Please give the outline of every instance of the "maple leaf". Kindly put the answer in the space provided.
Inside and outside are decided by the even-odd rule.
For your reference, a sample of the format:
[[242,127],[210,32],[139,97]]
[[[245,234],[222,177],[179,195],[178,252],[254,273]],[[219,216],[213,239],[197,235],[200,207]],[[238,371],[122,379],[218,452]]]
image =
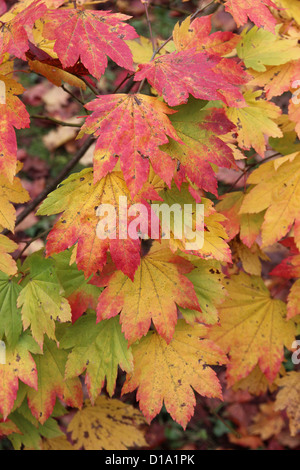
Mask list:
[[9,346],[6,350],[6,364],[0,364],[0,411],[5,420],[14,407],[14,403],[17,397],[17,393],[19,388],[19,380],[31,387],[37,390],[37,368],[30,352],[37,352],[36,347],[32,339],[26,335],[23,335],[13,351]]
[[300,314],[299,304],[300,286],[300,280],[298,279],[293,285],[290,290],[287,301],[287,318],[290,319]]
[[276,398],[275,406],[275,410],[286,410],[287,415],[289,419],[289,424],[290,428],[291,436],[295,436],[299,432],[300,409],[299,397],[300,391],[300,376],[299,372],[293,371],[288,372],[286,376],[279,379],[277,383],[280,388]]
[[55,270],[58,278],[64,290],[64,295],[70,305],[72,313],[72,321],[73,323],[89,308],[96,310],[98,298],[102,291],[100,288],[89,283],[90,279],[86,279],[83,272],[78,270],[76,263],[73,262],[70,251],[65,251],[57,255],[53,255],[52,258],[55,262]]
[[263,440],[267,440],[281,432],[285,425],[285,423],[281,413],[275,410],[275,405],[274,401],[269,403],[263,403],[259,405],[260,410],[259,413],[254,416],[253,419],[254,424],[249,427],[249,430],[251,434],[259,435]]
[[241,390],[246,391],[253,395],[259,396],[269,391],[272,393],[277,390],[276,380],[279,378],[280,374],[283,375],[285,374],[285,369],[282,364],[280,372],[277,376],[275,381],[271,385],[263,372],[261,370],[258,364],[257,364],[250,374],[246,377],[240,380],[234,384],[232,388],[234,391]]
[[263,27],[272,32],[275,32],[276,20],[267,7],[272,7],[277,9],[277,5],[270,0],[227,0],[225,3],[225,10],[229,12],[233,17],[238,27],[242,26],[248,22],[248,18],[259,27]]
[[145,426],[145,421],[141,413],[132,406],[115,399],[110,399],[104,396],[100,396],[93,407],[87,399],[82,410],[77,412],[69,424],[67,430],[71,434],[75,449],[96,450],[127,450],[127,448],[136,446],[141,447],[147,446],[144,436],[144,431],[140,428]]
[[[133,56],[133,60],[135,64],[140,64],[150,62],[153,54],[153,47],[151,39],[149,39],[143,36],[139,36],[138,40],[132,40],[126,41],[131,51]],[[156,43],[158,48],[162,48],[158,51],[157,56],[163,55],[167,52],[174,52],[175,48],[174,44],[171,41],[166,44],[165,41],[156,38]]]
[[242,191],[235,191],[235,192],[229,193],[221,197],[221,201],[216,206],[216,210],[225,216],[227,218],[222,222],[228,235],[228,240],[232,240],[239,234],[241,240],[248,248],[252,247],[259,234],[264,218],[264,212],[256,214],[239,214],[245,195]]
[[148,178],[150,162],[155,172],[165,181],[170,184],[176,168],[176,162],[166,153],[160,150],[159,146],[168,142],[168,136],[175,140],[180,141],[169,120],[168,115],[175,113],[156,98],[138,94],[132,95],[118,94],[114,95],[101,96],[85,106],[89,111],[93,111],[92,115],[88,117],[78,137],[80,138],[84,133],[93,134],[98,137],[94,155],[94,181],[98,181],[112,171],[118,161],[116,157],[120,156],[120,162],[126,183],[133,196],[138,193]]
[[7,341],[11,348],[15,347],[18,341],[22,331],[21,313],[17,306],[17,299],[21,289],[16,278],[11,279],[6,275],[0,272],[0,338],[6,337]]
[[261,260],[266,261],[270,261],[270,258],[262,251],[257,243],[254,243],[251,248],[243,244],[239,239],[234,239],[231,245],[233,253],[233,260],[236,256],[240,260],[243,266],[244,271],[248,273],[253,275],[260,276],[262,272]]
[[283,6],[283,11],[280,11],[281,15],[285,18],[292,19],[290,20],[295,20],[299,25],[300,21],[300,15],[299,4],[297,0],[278,0],[279,3],[282,8]]
[[180,140],[176,142],[172,137],[170,143],[161,147],[163,151],[175,158],[180,162],[181,175],[185,176],[198,187],[217,195],[217,182],[215,174],[211,166],[213,164],[223,167],[230,168],[235,165],[234,157],[230,148],[218,136],[226,134],[235,128],[227,118],[223,109],[202,109],[207,103],[191,99],[187,105],[175,108],[178,112],[170,117],[171,121]]
[[173,38],[177,51],[188,49],[193,49],[197,52],[201,52],[205,51],[213,55],[225,56],[233,51],[241,39],[240,36],[229,31],[220,31],[210,34],[212,27],[212,15],[197,18],[191,21],[191,17],[186,18],[182,23],[178,22],[175,26],[173,33]]
[[240,272],[225,283],[225,287],[228,292],[228,297],[219,308],[221,326],[214,326],[209,337],[229,354],[231,359],[227,369],[228,386],[230,386],[248,375],[258,363],[262,372],[266,375],[267,379],[272,383],[280,369],[284,356],[284,346],[290,349],[294,340],[295,330],[294,323],[286,320],[286,306],[282,301],[272,299],[269,291],[260,277],[250,276]]
[[7,7],[5,1],[6,0],[0,0],[0,15],[2,15],[7,11]]
[[287,238],[281,242],[282,245],[290,249],[290,255],[286,258],[270,272],[270,275],[278,276],[287,279],[300,278],[300,252],[292,238]]
[[64,435],[59,437],[48,439],[44,439],[42,445],[42,450],[47,451],[73,451],[74,449],[70,442],[68,441],[66,436]]
[[[38,211],[39,215],[63,214],[50,233],[47,240],[47,256],[64,251],[77,243],[76,259],[78,268],[83,270],[87,278],[103,268],[106,263],[106,256],[108,249],[116,266],[132,279],[140,261],[140,239],[135,240],[130,238],[122,239],[117,237],[103,240],[97,237],[96,231],[100,218],[96,216],[97,210],[100,205],[107,204],[113,205],[118,216],[120,197],[127,197],[127,210],[132,204],[141,202],[147,205],[142,194],[132,199],[121,172],[114,172],[109,174],[98,183],[93,186],[93,169],[87,169],[72,175],[65,180],[60,187],[50,194]],[[116,226],[119,227],[119,217],[117,217]],[[132,219],[128,216],[128,225]]]
[[295,130],[299,139],[300,133],[300,108],[298,104],[294,103],[293,104],[293,100],[291,100],[288,111],[289,113],[289,118],[294,124],[295,122]]
[[[268,246],[283,238],[289,231],[296,219],[296,228],[299,224],[298,219],[299,209],[298,198],[299,200],[300,153],[295,153],[263,164],[250,175],[247,182],[256,186],[245,196],[240,213],[258,213],[267,209],[262,227],[262,241],[264,247]],[[296,229],[295,239],[298,249],[300,246],[300,235]]]
[[197,266],[190,274],[187,274],[187,278],[193,283],[200,307],[201,307],[202,313],[196,311],[180,308],[180,310],[188,323],[194,323],[196,320],[207,325],[211,325],[218,322],[218,307],[225,299],[226,294],[223,284],[223,279],[224,277],[222,273],[220,264],[216,262],[207,260],[195,260],[191,261]]
[[267,70],[267,66],[278,66],[300,58],[300,53],[298,45],[298,40],[293,38],[284,38],[278,34],[278,27],[275,34],[256,27],[254,27],[248,31],[242,34],[242,41],[238,44],[237,49],[238,56],[242,59],[247,67],[259,72],[264,72]]
[[55,342],[45,338],[43,354],[35,355],[35,359],[38,377],[37,389],[31,388],[28,392],[28,404],[33,415],[42,425],[51,416],[57,397],[64,401],[67,405],[72,407],[81,408],[83,398],[82,387],[79,378],[75,378],[64,380],[64,374],[68,353],[62,349],[58,349]]
[[90,399],[93,404],[103,389],[105,378],[107,382],[107,390],[111,397],[114,392],[119,367],[127,372],[131,372],[133,364],[131,349],[130,349],[121,331],[121,327],[117,318],[106,320],[96,324],[96,317],[93,313],[80,319],[70,328],[66,332],[60,341],[60,347],[66,349],[72,349],[68,357],[66,368],[65,378],[67,379],[79,376],[86,370],[87,371],[85,381],[86,382]]
[[42,425],[34,418],[29,408],[26,400],[24,400],[21,405],[16,410],[11,413],[10,418],[15,425],[17,426],[21,433],[10,435],[9,438],[13,445],[15,450],[21,450],[22,448],[25,450],[42,450],[42,436],[45,438],[54,438],[58,436],[62,436],[63,434],[59,427],[58,423],[54,418],[50,418]]
[[248,106],[240,109],[233,108],[229,108],[226,113],[228,118],[236,125],[237,129],[239,147],[248,150],[252,147],[256,150],[257,153],[263,157],[266,149],[265,135],[269,137],[279,138],[283,136],[282,132],[274,120],[279,117],[281,113],[281,109],[273,103],[260,99],[262,91],[259,90],[255,91],[247,91],[244,96]]
[[259,86],[264,88],[268,100],[270,100],[275,96],[280,96],[285,92],[289,91],[293,82],[297,80],[300,75],[300,61],[293,61],[279,66],[267,67],[267,70],[264,72],[257,72],[254,70],[249,71],[254,78],[248,82],[248,86],[253,87]]
[[0,83],[2,82],[4,94],[3,99],[0,100],[0,124],[1,128],[0,135],[0,171],[3,176],[7,177],[10,182],[13,183],[13,178],[16,172],[17,158],[17,146],[14,128],[19,129],[29,127],[29,115],[23,103],[15,96],[23,93],[24,89],[21,85],[14,80],[5,76],[0,73]]
[[222,398],[221,387],[216,374],[208,365],[218,365],[227,363],[227,358],[215,344],[206,338],[208,330],[204,325],[187,325],[183,320],[179,320],[172,340],[169,345],[155,332],[151,332],[137,344],[133,346],[134,366],[134,372],[128,375],[122,390],[122,394],[131,392],[138,388],[137,395],[141,410],[149,422],[160,412],[163,403],[173,419],[185,428],[193,414],[196,401],[193,390],[204,396]]
[[231,71],[228,67],[228,62],[220,57],[210,55],[206,53],[197,53],[193,50],[186,49],[186,50],[163,55],[148,63],[139,65],[139,70],[135,75],[135,81],[139,81],[145,79],[151,84],[170,106],[176,106],[187,102],[190,94],[199,99],[206,100],[221,100],[230,106],[241,107],[245,105],[239,86],[245,83],[245,74],[241,66],[235,62],[231,61]]
[[62,297],[61,292],[62,289],[54,269],[52,261],[41,258],[40,254],[34,254],[27,258],[22,268],[25,273],[27,269],[30,274],[21,283],[22,289],[18,297],[17,306],[21,308],[23,325],[25,331],[30,325],[33,337],[42,349],[43,348],[44,334],[47,334],[49,338],[56,339],[55,334],[55,321],[62,322],[66,322],[71,320],[71,312],[70,307],[66,299]]
[[100,296],[97,311],[97,321],[108,319],[117,315],[121,311],[120,320],[125,337],[131,344],[148,332],[152,320],[159,334],[169,343],[172,339],[177,321],[177,305],[182,307],[200,311],[200,307],[192,283],[183,275],[192,271],[193,265],[179,256],[173,255],[165,243],[160,244],[154,243],[149,253],[141,259],[141,263],[132,281],[120,271],[115,272],[103,281],[107,287]]
[[0,224],[3,228],[7,228],[8,230],[13,231],[14,229],[16,217],[16,212],[12,204],[13,203],[23,203],[27,202],[30,198],[28,193],[23,187],[19,178],[14,178],[12,183],[8,181],[6,177],[2,173],[0,176]]
[[[184,215],[185,205],[189,205],[192,209],[192,227],[189,221],[182,220],[182,217],[178,220],[174,213],[170,212],[170,227],[165,227],[170,229],[170,249],[175,253],[177,249],[204,258],[213,258],[222,261],[231,262],[230,248],[224,240],[228,238],[226,232],[221,224],[224,220],[224,217],[216,212],[211,201],[205,198],[201,198],[201,203],[204,207],[204,227],[202,225],[198,226],[196,218],[196,204],[193,195],[189,192],[187,184],[183,183],[180,190],[173,183],[170,190],[167,191],[163,190],[159,192],[162,202],[158,202],[158,206],[163,209],[163,204],[167,204],[169,208],[175,207],[180,207]],[[193,242],[191,235],[185,235],[186,230],[193,230],[193,236],[196,232],[203,231],[204,228],[203,236],[203,247],[196,249],[190,250],[186,242]],[[175,234],[182,232],[184,235],[181,239],[177,239]],[[161,231],[165,230],[164,224]],[[161,223],[165,222],[162,218]],[[154,185],[157,190],[159,188]]]
[[[102,11],[71,9],[61,9],[59,10],[50,11],[43,17],[44,25],[43,35],[46,39],[55,40],[54,50],[59,58],[64,68],[73,66],[80,59],[82,63],[96,79],[100,79],[104,72],[107,66],[107,55],[120,66],[128,70],[134,70],[131,51],[125,41],[139,37],[132,27],[122,22],[131,18],[129,16],[118,13],[113,14],[106,11]],[[64,26],[63,30],[61,27],[62,23]]]
[[0,42],[0,57],[8,52],[12,55],[25,60],[25,53],[29,48],[27,29],[31,30],[36,20],[42,17],[47,10],[47,8],[44,2],[39,0],[35,1],[28,0],[24,2],[20,2],[11,10],[1,17]]
[[[44,38],[42,34],[44,25],[41,20],[37,20],[32,32],[34,44],[30,42],[30,49],[26,54],[29,67],[35,72],[44,76],[52,83],[59,87],[65,82],[73,86],[78,87],[84,90],[86,89],[86,84],[74,74],[82,75],[78,65],[78,67],[68,68],[64,71],[62,65],[53,49],[56,41],[51,41]],[[89,74],[86,68],[81,64],[82,69],[84,69],[86,73],[81,72],[84,74]]]
[[16,263],[13,259],[9,254],[10,253],[14,252],[18,247],[18,245],[14,242],[5,236],[0,234],[0,272],[2,271],[4,273],[8,275],[13,275],[17,273],[17,268]]

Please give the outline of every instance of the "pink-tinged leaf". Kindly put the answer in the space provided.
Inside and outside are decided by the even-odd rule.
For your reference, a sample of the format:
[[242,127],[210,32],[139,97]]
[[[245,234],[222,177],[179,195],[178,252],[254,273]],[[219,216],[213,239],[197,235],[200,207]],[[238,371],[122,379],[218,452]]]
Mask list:
[[262,27],[272,32],[275,32],[275,27],[277,23],[275,18],[271,13],[268,7],[272,7],[278,9],[277,5],[270,0],[227,0],[225,6],[225,10],[229,12],[233,17],[239,27],[247,23],[248,18],[259,27]]
[[196,402],[194,390],[203,396],[222,399],[222,389],[216,373],[210,366],[225,364],[227,360],[226,355],[211,341],[207,339],[208,329],[203,325],[196,324],[192,325],[187,325],[184,320],[179,320],[172,341],[168,344],[154,331],[149,332],[147,336],[133,346],[134,368],[133,372],[128,374],[121,394],[129,393],[137,389],[137,397],[141,410],[149,422],[159,413],[164,403],[167,410],[173,418],[185,428],[194,413]]
[[[1,56],[8,52],[12,55],[25,60],[25,53],[29,48],[28,35],[27,30],[31,30],[35,22],[35,21],[42,17],[47,10],[46,6],[42,1],[38,0],[27,6],[17,14],[14,18],[7,22],[2,24],[0,28],[0,56]],[[19,5],[18,3],[15,8],[18,12]]]
[[177,51],[188,49],[193,49],[197,52],[206,52],[213,55],[225,56],[234,50],[241,39],[240,36],[229,31],[224,32],[220,31],[210,34],[212,27],[212,23],[211,21],[212,15],[210,15],[194,19],[191,23],[190,17],[181,23],[177,23],[174,29],[173,36],[174,41]]
[[161,149],[172,157],[180,162],[180,178],[186,177],[199,188],[203,189],[217,195],[217,187],[218,187],[216,175],[211,165],[214,164],[220,167],[232,168],[236,166],[231,148],[222,141],[220,136],[226,134],[234,129],[234,125],[229,121],[223,109],[201,109],[201,102],[191,99],[188,104],[175,109],[179,111],[170,118],[173,125],[182,143],[177,142],[173,140],[168,144],[164,145]]
[[12,182],[16,172],[17,156],[17,143],[14,128],[20,129],[29,127],[30,123],[29,115],[24,105],[16,95],[23,92],[23,87],[15,81],[0,74],[0,81],[4,84],[5,90],[5,99],[3,104],[0,100],[0,171]]
[[95,134],[98,138],[94,156],[94,178],[96,183],[113,170],[119,158],[126,183],[133,196],[137,194],[147,180],[149,175],[150,161],[155,172],[169,185],[176,169],[176,162],[166,153],[160,150],[159,146],[169,142],[168,136],[177,141],[179,139],[168,117],[174,112],[156,98],[138,94],[134,95],[117,94],[99,97],[86,105],[87,109],[94,112],[87,118],[81,133]]
[[224,59],[204,53],[195,53],[195,50],[185,50],[164,55],[151,62],[139,65],[140,70],[135,74],[135,80],[138,81],[145,79],[154,87],[170,106],[176,106],[187,102],[190,93],[196,98],[206,100],[223,100],[227,105],[235,107],[241,107],[245,106],[245,101],[239,87],[245,83],[245,74],[242,68],[238,63],[231,59]]
[[[59,253],[76,244],[76,259],[78,268],[84,271],[86,277],[102,270],[106,263],[107,252],[109,249],[116,266],[132,279],[136,270],[140,263],[140,250],[141,242],[139,238],[135,239],[128,237],[126,231],[124,240],[119,232],[119,211],[121,198],[126,201],[124,207],[126,212],[134,203],[142,203],[146,206],[149,222],[151,218],[150,208],[145,199],[146,195],[138,195],[132,199],[121,172],[114,172],[101,179],[97,184],[93,185],[93,169],[86,169],[79,173],[70,176],[59,188],[49,195],[39,210],[38,214],[45,215],[63,213],[63,214],[50,233],[47,240],[47,255],[50,256],[55,253]],[[116,228],[116,232],[109,237],[99,238],[96,232],[101,217],[97,215],[98,207],[109,203],[116,215],[116,225],[112,219],[111,231]],[[129,225],[134,217],[128,217],[127,223],[124,223],[124,229],[128,230]]]
[[117,13],[115,14],[105,11],[99,11],[72,9],[65,10],[57,10],[48,12],[44,18],[45,24],[43,33],[44,37],[51,40],[55,40],[54,50],[64,67],[71,67],[80,59],[83,64],[95,78],[100,79],[104,72],[107,66],[107,56],[109,57],[120,66],[129,70],[134,70],[132,55],[128,45],[126,44],[125,40],[135,39],[138,35],[132,27],[122,22],[131,18],[129,16]]

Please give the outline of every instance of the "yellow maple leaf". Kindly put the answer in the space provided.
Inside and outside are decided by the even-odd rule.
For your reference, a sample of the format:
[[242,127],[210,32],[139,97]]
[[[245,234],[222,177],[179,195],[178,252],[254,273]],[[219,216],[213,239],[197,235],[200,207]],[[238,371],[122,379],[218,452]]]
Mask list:
[[237,127],[238,139],[238,143],[241,148],[248,150],[253,147],[259,155],[264,156],[266,148],[265,136],[278,138],[283,136],[282,132],[274,120],[280,116],[281,112],[280,108],[273,103],[260,99],[263,92],[259,90],[257,91],[247,91],[244,96],[246,102],[249,106],[242,108],[228,108],[226,113],[228,117]]
[[262,251],[257,243],[254,243],[251,248],[248,247],[239,240],[235,239],[232,243],[232,248],[235,252],[242,263],[244,270],[249,274],[260,276],[262,268],[260,260],[269,261],[269,257]]
[[164,402],[167,410],[173,418],[185,428],[193,413],[196,402],[193,389],[203,396],[222,398],[221,386],[215,372],[207,365],[219,365],[227,363],[227,359],[219,347],[207,338],[208,328],[203,325],[187,325],[184,320],[179,320],[172,340],[169,345],[155,332],[151,332],[137,344],[133,345],[134,369],[133,374],[128,374],[122,393],[132,392],[138,387],[137,399],[140,403],[140,408],[149,422],[159,413]]
[[154,243],[149,253],[141,259],[141,263],[136,272],[133,282],[121,271],[115,271],[109,278],[104,280],[106,287],[100,296],[97,311],[97,321],[117,316],[121,311],[120,320],[125,337],[131,344],[148,333],[152,320],[159,334],[169,343],[172,339],[177,321],[177,305],[188,309],[201,311],[192,282],[184,275],[190,273],[193,269],[193,265],[189,262],[171,252],[166,241],[160,245],[158,242]]
[[296,81],[299,76],[300,72],[300,65],[299,61],[293,61],[279,66],[267,67],[267,70],[264,72],[257,72],[254,70],[249,71],[254,78],[246,85],[253,87],[259,86],[260,87],[264,87],[268,101],[275,96],[279,96],[286,92],[290,90],[293,82]]
[[[269,390],[272,394],[278,387],[275,380],[271,385],[267,378],[261,370],[258,364],[256,366],[248,376],[235,383],[232,387],[234,391],[241,390],[247,390],[250,394],[258,396],[264,394]],[[276,379],[279,378],[279,374],[283,376],[285,375],[285,369],[283,364],[279,373]]]
[[225,284],[229,296],[219,308],[220,314],[220,326],[214,326],[209,337],[230,354],[231,360],[227,370],[228,385],[230,386],[250,374],[258,363],[260,368],[270,382],[274,381],[280,369],[284,356],[284,345],[290,350],[295,337],[295,326],[293,322],[286,320],[286,304],[279,300],[272,299],[269,291],[260,277],[249,276],[242,272],[238,275],[233,276]]
[[[0,177],[0,225],[4,228],[14,232],[15,221],[16,217],[16,212],[14,207],[12,203],[19,203],[19,204],[27,202],[30,198],[28,193],[23,187],[19,178],[15,177],[12,183],[2,174]],[[20,165],[18,169],[20,169]]]
[[16,250],[19,246],[11,240],[6,237],[2,235],[0,235],[0,271],[1,271],[8,275],[12,275],[16,274],[17,270],[17,267],[15,262],[9,254]]
[[279,434],[285,425],[284,420],[280,412],[275,410],[275,402],[270,402],[268,403],[263,403],[259,405],[260,411],[253,417],[254,424],[249,427],[249,430],[251,434],[259,435],[263,440],[267,440],[276,435]]
[[68,441],[66,436],[65,435],[63,436],[56,437],[54,438],[44,439],[42,443],[42,449],[45,451],[70,451],[74,450],[74,449],[70,442]]
[[252,173],[248,179],[248,183],[256,186],[246,195],[242,205],[240,213],[257,213],[267,209],[262,227],[262,242],[265,247],[272,244],[286,236],[293,224],[296,220],[295,240],[298,247],[300,247],[300,234],[298,229],[299,223],[300,187],[300,152],[276,160],[265,163]]
[[[84,90],[86,89],[86,85],[81,79],[70,73],[58,67],[42,62],[38,60],[32,60],[28,59],[28,63],[31,69],[35,72],[44,76],[52,83],[60,87],[64,81],[65,82],[72,86],[80,88]],[[44,38],[42,33],[44,25],[41,20],[37,20],[34,27],[32,32],[35,45],[40,49],[47,53],[51,57],[54,59],[58,59],[58,57],[54,50],[55,40],[52,41]]]
[[115,399],[111,399],[104,396],[100,396],[93,407],[87,399],[82,410],[77,412],[68,426],[68,430],[71,434],[75,449],[96,450],[127,450],[128,447],[138,447],[147,446],[144,436],[143,428],[146,423],[141,413],[132,406]]
[[290,421],[290,431],[292,436],[295,436],[300,429],[300,372],[292,371],[287,373],[286,377],[281,378],[277,382],[281,389],[278,393],[276,399],[275,410],[286,410],[287,415]]

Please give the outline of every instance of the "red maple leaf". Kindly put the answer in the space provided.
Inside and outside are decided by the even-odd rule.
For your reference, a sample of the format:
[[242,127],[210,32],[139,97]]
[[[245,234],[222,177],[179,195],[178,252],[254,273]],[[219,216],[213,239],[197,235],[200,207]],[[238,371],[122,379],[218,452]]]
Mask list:
[[107,55],[121,67],[130,70],[134,70],[133,63],[132,54],[125,40],[134,39],[138,36],[134,29],[129,25],[122,23],[131,17],[118,13],[114,14],[106,11],[92,11],[88,10],[84,11],[75,9],[69,9],[65,10],[57,10],[48,12],[44,18],[45,24],[43,34],[46,39],[55,40],[54,50],[58,56],[64,68],[74,66],[79,59],[94,77],[98,79],[102,76],[107,66]]
[[87,109],[94,112],[87,119],[81,131],[98,136],[94,158],[94,178],[96,182],[112,171],[118,161],[116,157],[120,157],[120,162],[126,183],[132,195],[137,194],[147,180],[151,163],[155,172],[170,185],[177,163],[166,153],[159,149],[159,146],[168,143],[168,136],[179,142],[180,141],[172,125],[169,120],[168,115],[175,113],[156,98],[138,94],[134,95],[117,94],[99,97],[86,105]]
[[259,27],[263,27],[273,32],[275,31],[276,20],[273,15],[269,12],[268,6],[278,8],[276,4],[270,0],[227,0],[225,6],[225,10],[232,14],[238,26],[241,26],[247,23],[248,18]]

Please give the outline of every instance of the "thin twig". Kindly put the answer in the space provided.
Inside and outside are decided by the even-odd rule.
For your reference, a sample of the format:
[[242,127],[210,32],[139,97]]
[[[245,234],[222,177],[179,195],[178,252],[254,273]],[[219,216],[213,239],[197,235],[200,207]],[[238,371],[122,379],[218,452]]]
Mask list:
[[68,89],[64,86],[66,85],[62,85],[61,88],[67,93],[80,104],[83,106],[85,105],[84,101],[83,101],[80,99]]
[[128,80],[134,76],[136,74],[132,73],[133,74],[128,73],[127,75],[122,81],[116,88],[113,92],[113,94],[116,94],[118,90],[122,88],[122,87],[125,83]]
[[79,77],[93,93],[95,96],[99,96],[100,95],[100,91],[90,83],[89,82],[85,77]]
[[147,22],[150,35],[153,51],[154,53],[156,49],[156,48],[154,39],[152,29],[152,27],[149,15],[148,7],[148,3],[147,2],[145,3],[144,4],[146,14]]
[[270,155],[270,156],[263,159],[262,161],[253,163],[247,166],[243,171],[243,172],[231,186],[227,192],[228,193],[230,193],[244,176],[255,167],[260,165],[271,159],[281,155],[281,153],[277,153]]

